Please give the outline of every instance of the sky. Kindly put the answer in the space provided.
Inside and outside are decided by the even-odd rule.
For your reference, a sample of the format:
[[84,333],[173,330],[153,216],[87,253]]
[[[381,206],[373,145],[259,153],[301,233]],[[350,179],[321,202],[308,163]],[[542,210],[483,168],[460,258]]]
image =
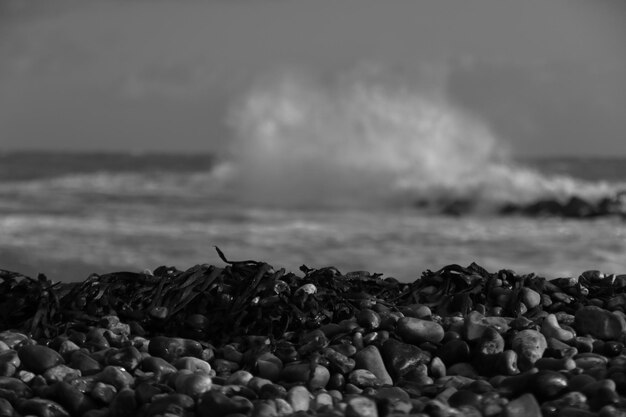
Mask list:
[[205,0],[111,0],[4,0],[0,5],[0,151],[26,149],[194,152],[213,152],[234,134],[228,120],[233,107],[252,87],[277,74],[301,72],[332,80],[373,68],[405,83],[432,87],[454,105],[484,123],[497,138],[519,155],[571,155],[626,156],[626,4],[623,0],[553,0],[549,1],[465,0],[342,0]]

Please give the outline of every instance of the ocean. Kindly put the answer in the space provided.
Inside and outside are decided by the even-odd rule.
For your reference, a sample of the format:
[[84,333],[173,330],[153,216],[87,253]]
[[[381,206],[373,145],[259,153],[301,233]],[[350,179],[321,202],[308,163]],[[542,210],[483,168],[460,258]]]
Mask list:
[[[255,259],[295,272],[303,264],[312,268],[334,265],[342,272],[364,270],[413,282],[426,269],[435,270],[452,263],[467,265],[473,261],[492,271],[507,269],[549,277],[572,276],[593,268],[608,273],[626,273],[626,220],[615,218],[584,220],[495,215],[487,206],[462,216],[447,216],[413,204],[418,200],[459,194],[466,198],[468,186],[481,201],[499,201],[503,195],[488,194],[485,190],[496,189],[493,179],[483,181],[482,189],[477,188],[475,178],[452,189],[449,182],[406,185],[407,177],[383,185],[375,179],[390,180],[389,170],[367,169],[315,160],[325,168],[307,167],[303,157],[288,155],[300,163],[293,166],[267,158],[263,168],[246,166],[248,158],[229,160],[217,155],[32,152],[8,152],[0,154],[0,267],[33,276],[42,272],[55,281],[83,281],[89,274],[152,269],[164,264],[184,269],[200,263],[223,265],[213,246],[218,246],[230,260]],[[497,164],[509,164],[505,174],[496,177],[507,184],[508,196],[526,201],[529,188],[544,190],[532,196],[579,194],[621,189],[626,183],[626,159],[542,158],[501,161]],[[418,183],[424,176],[424,171],[412,178]]]

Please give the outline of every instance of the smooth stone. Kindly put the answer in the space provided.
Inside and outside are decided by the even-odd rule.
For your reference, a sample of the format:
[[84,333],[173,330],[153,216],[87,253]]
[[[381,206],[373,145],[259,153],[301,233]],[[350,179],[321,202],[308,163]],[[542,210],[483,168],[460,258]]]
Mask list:
[[541,333],[548,339],[553,338],[563,342],[566,342],[571,340],[576,336],[570,331],[562,328],[558,322],[556,317],[554,314],[550,314],[545,317],[541,327]]
[[197,404],[196,409],[197,415],[201,417],[223,417],[232,414],[240,413],[246,415],[252,411],[254,407],[251,401],[243,397],[235,396],[229,398],[225,395],[217,391],[206,391],[200,398]]
[[439,378],[446,376],[446,367],[444,363],[441,359],[441,358],[434,356],[436,357],[433,357],[429,365],[429,375],[436,379]]
[[281,372],[280,379],[284,380],[291,383],[301,382],[306,384],[310,390],[314,391],[320,388],[324,388],[328,383],[330,379],[330,373],[328,369],[321,365],[316,365],[312,368],[309,363],[292,363],[286,365]]
[[360,351],[355,356],[356,368],[365,369],[373,373],[380,381],[384,385],[393,385],[393,381],[385,366],[380,352],[377,347],[373,345],[369,345]]
[[239,363],[220,358],[213,360],[212,367],[218,375],[227,375],[231,373],[240,369],[241,368]]
[[157,378],[157,379],[161,379],[161,377],[168,375],[177,371],[176,367],[162,358],[153,356],[149,356],[141,360],[139,368],[145,372],[153,372]]
[[69,412],[59,404],[51,400],[40,398],[30,398],[19,403],[18,410],[23,415],[35,415],[39,417],[70,417]]
[[210,390],[212,386],[212,379],[205,373],[196,372],[189,374],[183,374],[176,378],[175,383],[175,388],[177,392],[188,396],[195,399],[204,393]]
[[503,338],[497,330],[491,327],[486,328],[481,336],[477,341],[477,352],[484,355],[491,355],[500,353],[504,351],[505,342]]
[[353,357],[356,353],[358,351],[356,347],[349,343],[343,343],[339,344],[334,344],[330,346],[329,347],[338,352],[346,356],[347,357]]
[[467,362],[471,358],[469,345],[466,341],[458,339],[453,339],[444,344],[438,349],[436,353],[447,366],[450,366],[456,363],[463,362]]
[[20,347],[17,351],[23,367],[24,368],[37,374],[41,374],[48,369],[60,364],[64,364],[63,357],[57,352],[47,346],[39,345],[28,345]]
[[273,381],[277,380],[283,367],[283,361],[275,355],[269,352],[265,352],[258,357],[255,364],[256,370],[256,374],[261,377],[269,379]]
[[138,404],[136,398],[135,391],[129,388],[124,388],[118,392],[109,405],[110,417],[135,417]]
[[196,357],[185,356],[177,359],[171,364],[176,368],[180,370],[185,369],[189,370],[193,372],[198,372],[206,374],[209,374],[211,370],[211,366],[208,362]]
[[560,372],[548,370],[541,370],[535,374],[530,384],[532,391],[539,400],[548,400],[553,399],[565,392],[568,388],[568,378]]
[[521,290],[521,299],[528,309],[531,309],[538,306],[541,302],[541,295],[534,290],[524,286]]
[[573,357],[577,367],[586,370],[591,369],[606,368],[608,362],[608,358],[602,355],[590,352],[585,353],[580,353]]
[[118,391],[131,387],[134,383],[134,377],[129,373],[121,367],[113,366],[106,366],[100,373],[95,376],[97,381],[109,384],[115,386]]
[[79,388],[64,381],[60,382],[57,382],[47,387],[47,392],[43,396],[58,403],[66,409],[71,415],[81,415],[90,410],[96,408],[96,405],[92,399],[84,394]]
[[542,417],[542,414],[540,406],[535,397],[531,394],[527,393],[511,401],[505,405],[502,415],[504,417]]
[[331,410],[334,404],[334,399],[329,393],[325,392],[319,392],[315,397],[312,404],[311,408],[315,411],[320,411]]
[[263,399],[267,399],[286,398],[287,394],[287,389],[282,385],[272,383],[263,386],[259,392],[259,398]]
[[236,385],[226,385],[220,386],[216,385],[215,387],[219,390],[226,395],[230,397],[236,395],[244,397],[252,401],[258,399],[259,397],[255,391],[250,388],[246,386]]
[[58,351],[61,356],[67,361],[65,362],[69,362],[72,353],[80,349],[80,347],[74,342],[70,340],[64,340],[60,345]]
[[447,368],[447,375],[455,375],[467,377],[475,379],[480,375],[475,368],[470,363],[462,362],[458,362]]
[[494,360],[495,371],[503,375],[509,376],[519,374],[519,370],[517,362],[518,356],[516,352],[512,350],[508,349],[494,356],[493,360]]
[[381,319],[380,315],[371,309],[366,308],[359,311],[356,315],[357,324],[365,329],[370,331],[375,330],[379,328],[381,324]]
[[232,344],[226,344],[221,350],[221,352],[223,359],[240,364],[243,358],[243,353],[239,351],[238,347]]
[[535,362],[535,366],[540,370],[552,370],[556,371],[563,370],[571,370],[576,368],[576,362],[571,358],[542,358]]
[[178,416],[193,415],[193,409],[195,406],[195,402],[191,397],[178,393],[172,393],[166,394],[157,395],[145,409],[145,413],[142,415],[149,416]]
[[474,392],[467,390],[462,389],[454,392],[448,399],[448,404],[453,407],[458,408],[462,406],[471,406],[479,409],[481,404],[481,396]]
[[383,387],[378,389],[374,397],[378,406],[379,413],[385,415],[392,415],[395,413],[406,414],[410,413],[413,407],[410,396],[406,391],[399,387]]
[[226,384],[233,384],[246,386],[254,376],[254,375],[247,371],[243,370],[238,370],[231,374],[226,380]]
[[[11,331],[4,331],[0,333],[0,342],[4,344],[8,349],[17,350],[22,346],[28,344],[33,344],[33,341],[26,335],[22,333]],[[3,348],[1,350],[8,350]]]
[[374,374],[370,371],[365,369],[355,369],[348,375],[347,380],[350,383],[360,388],[374,387],[378,387],[382,385],[382,381]]
[[158,336],[151,339],[148,348],[149,355],[160,357],[169,362],[171,362],[181,357],[188,356],[192,356],[199,357],[203,351],[202,345],[198,342],[190,339],[176,338],[162,336]]
[[596,306],[587,306],[576,311],[574,326],[578,334],[585,335],[587,334],[600,339],[607,340],[618,340],[624,331],[626,330],[622,320],[614,313]]
[[[499,392],[508,397],[514,397],[530,390],[530,385],[536,373],[539,372],[537,368],[531,368],[531,369],[517,375],[505,377],[495,377],[490,380],[494,386],[497,386]],[[498,383],[494,383],[494,378],[499,379]]]
[[276,410],[279,417],[284,417],[291,416],[294,412],[292,407],[291,406],[285,399],[281,398],[277,398],[273,400],[273,401],[276,407]]
[[469,313],[464,322],[463,330],[463,334],[468,342],[472,342],[480,338],[485,330],[490,327],[496,329],[499,333],[504,334],[510,327],[507,318],[495,316],[485,316],[477,311],[473,311]]
[[80,370],[72,368],[66,365],[58,365],[46,370],[43,374],[43,376],[48,383],[51,384],[55,382],[59,382],[65,380],[69,378],[74,378],[82,376],[82,374]]
[[386,368],[394,380],[397,380],[401,377],[422,364],[428,364],[431,359],[431,354],[422,350],[417,346],[399,341],[394,339],[390,339],[383,344],[381,351],[381,355]]
[[116,350],[110,350],[105,357],[104,363],[107,365],[119,366],[131,372],[137,368],[142,359],[142,356],[138,349],[133,346],[129,346]]
[[347,405],[345,411],[345,417],[378,417],[378,412],[376,402],[369,398],[361,396],[357,396],[352,398],[347,401]]
[[102,403],[106,404],[110,404],[113,399],[117,394],[117,389],[113,385],[107,384],[101,382],[97,382],[93,387],[90,393],[91,397],[96,400]]
[[547,342],[543,334],[534,330],[528,329],[521,331],[514,336],[511,343],[512,349],[518,354],[518,365],[521,370],[526,370],[531,368],[536,361],[542,357],[547,347]]
[[397,325],[397,334],[407,343],[418,345],[425,342],[439,343],[443,339],[445,331],[441,325],[435,322],[411,317],[403,317],[398,320]]
[[7,350],[0,352],[0,367],[4,367],[9,368],[10,366],[13,370],[10,375],[6,374],[0,376],[12,376],[20,366],[21,362],[18,354],[16,350],[7,349]]
[[291,406],[294,412],[303,411],[308,411],[310,407],[312,398],[312,394],[303,386],[294,386],[288,390],[286,399]]
[[278,417],[278,413],[275,402],[271,400],[261,400],[263,401],[258,401],[254,403],[254,408],[252,412],[251,417]]
[[15,415],[15,411],[12,405],[7,399],[0,397],[0,417],[12,417]]
[[81,349],[71,353],[69,363],[71,367],[75,369],[80,370],[83,375],[90,375],[98,373],[102,370],[102,366],[97,360],[93,359],[90,355],[86,350]]
[[328,347],[323,349],[322,353],[329,363],[331,370],[340,372],[346,374],[350,372],[355,368],[356,364],[355,360],[339,352],[332,347]]
[[29,398],[33,396],[32,389],[25,383],[19,379],[11,377],[0,376],[0,392],[3,392],[3,396],[9,400],[14,403],[17,398]]

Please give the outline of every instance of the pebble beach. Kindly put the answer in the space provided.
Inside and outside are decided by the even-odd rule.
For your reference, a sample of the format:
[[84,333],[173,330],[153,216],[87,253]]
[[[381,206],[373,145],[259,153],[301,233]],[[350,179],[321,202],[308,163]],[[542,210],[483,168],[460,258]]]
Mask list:
[[491,273],[478,265],[449,265],[437,271],[427,270],[412,284],[363,271],[342,273],[335,268],[310,269],[303,265],[297,274],[261,262],[228,260],[220,253],[227,266],[198,265],[184,272],[168,266],[138,273],[122,272],[91,276],[82,282],[54,283],[42,275],[32,278],[0,269],[0,417],[36,415],[41,417],[194,416],[212,417],[341,416],[357,417],[416,416],[626,416],[626,317],[624,313],[626,276],[587,271],[576,277],[550,279],[503,270]]

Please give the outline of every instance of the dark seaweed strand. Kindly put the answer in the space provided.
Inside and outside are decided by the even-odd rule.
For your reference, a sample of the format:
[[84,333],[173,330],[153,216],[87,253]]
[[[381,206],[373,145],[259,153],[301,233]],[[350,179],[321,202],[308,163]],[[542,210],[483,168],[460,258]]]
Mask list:
[[[364,304],[381,303],[397,308],[416,303],[428,305],[437,314],[466,314],[477,304],[491,306],[495,302],[489,297],[496,280],[500,286],[513,290],[514,300],[505,306],[503,313],[515,317],[519,315],[520,288],[529,287],[542,294],[560,292],[568,302],[553,307],[573,312],[587,299],[597,298],[605,300],[623,293],[626,288],[626,275],[598,279],[593,273],[583,273],[579,279],[561,278],[549,281],[533,275],[518,275],[508,269],[490,273],[474,263],[465,268],[458,265],[448,265],[434,272],[429,269],[412,283],[401,283],[392,278],[382,279],[381,275],[362,272],[343,274],[334,267],[315,269],[302,266],[303,277],[281,270],[275,271],[268,263],[253,261],[230,261],[216,248],[226,267],[201,264],[184,271],[165,266],[155,269],[154,274],[122,272],[91,276],[81,283],[55,284],[42,275],[34,279],[12,271],[0,270],[0,328],[26,331],[36,338],[52,338],[74,325],[96,323],[103,315],[114,314],[127,321],[133,321],[154,334],[181,335],[189,334],[188,319],[195,314],[205,317],[208,325],[198,335],[209,341],[237,335],[262,335],[279,336],[285,332],[311,328],[330,322],[352,317]],[[316,290],[312,295],[299,290],[304,284],[313,284]]]

